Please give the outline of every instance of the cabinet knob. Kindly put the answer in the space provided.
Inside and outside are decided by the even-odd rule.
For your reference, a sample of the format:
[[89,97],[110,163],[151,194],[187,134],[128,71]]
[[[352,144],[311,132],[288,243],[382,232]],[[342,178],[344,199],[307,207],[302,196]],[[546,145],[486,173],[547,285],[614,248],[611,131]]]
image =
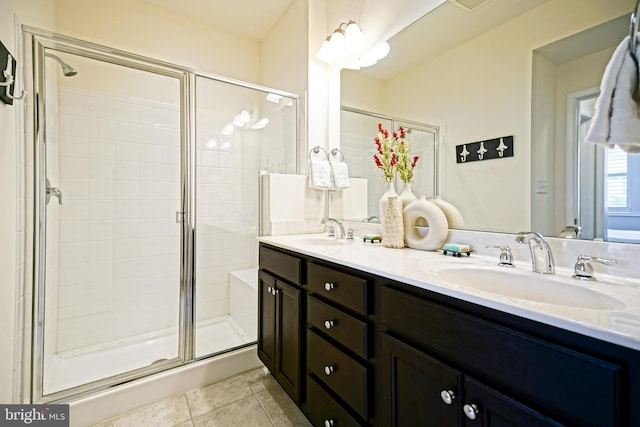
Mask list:
[[274,296],[278,294],[279,292],[279,290],[274,287],[273,289],[273,293],[272,293]]
[[450,405],[452,404],[454,399],[455,399],[455,393],[451,390],[442,390],[440,394],[442,400],[445,404]]
[[273,294],[273,287],[269,286],[268,287],[267,289],[268,293]]
[[466,404],[463,406],[463,410],[467,418],[474,421],[479,413],[479,410],[476,404]]
[[335,326],[335,324],[334,320],[326,320],[324,323],[324,327],[328,330],[329,330]]
[[333,365],[326,365],[324,368],[325,375],[329,376],[333,373],[335,369],[334,369]]
[[333,283],[331,282],[326,282],[324,285],[324,289],[327,291],[331,291],[335,287]]
[[334,421],[330,419],[328,420],[324,420],[324,426],[326,427],[330,427],[334,426]]

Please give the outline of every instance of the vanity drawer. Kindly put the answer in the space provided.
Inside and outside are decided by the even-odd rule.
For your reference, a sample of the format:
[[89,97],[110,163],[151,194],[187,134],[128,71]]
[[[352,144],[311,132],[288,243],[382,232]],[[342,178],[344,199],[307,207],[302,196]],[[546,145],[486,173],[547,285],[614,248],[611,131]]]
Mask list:
[[313,425],[318,426],[355,427],[362,425],[357,421],[337,402],[324,390],[322,386],[317,383],[315,379],[309,376],[307,379],[307,403],[305,412]]
[[532,336],[432,303],[425,299],[383,286],[381,317],[383,323],[395,334],[415,343],[429,352],[461,368],[490,379],[496,384],[516,395],[523,396],[545,406],[547,410],[567,416],[580,426],[616,426],[622,418],[621,409],[618,403],[625,391],[622,381],[624,371],[622,367]]
[[259,262],[260,268],[284,279],[294,284],[301,285],[302,273],[302,260],[293,256],[268,248],[264,246],[260,246],[259,253]]
[[355,352],[358,355],[366,359],[368,356],[368,324],[330,305],[323,302],[312,296],[307,296],[307,321],[311,325]]
[[311,330],[307,330],[307,368],[309,372],[314,374],[321,382],[325,384],[361,416],[366,420],[368,417],[368,407],[367,390],[368,381],[367,368],[333,346]]
[[365,315],[369,314],[368,293],[368,287],[367,280],[345,273],[341,272],[319,265],[310,263],[308,267],[307,284],[309,289],[328,299]]

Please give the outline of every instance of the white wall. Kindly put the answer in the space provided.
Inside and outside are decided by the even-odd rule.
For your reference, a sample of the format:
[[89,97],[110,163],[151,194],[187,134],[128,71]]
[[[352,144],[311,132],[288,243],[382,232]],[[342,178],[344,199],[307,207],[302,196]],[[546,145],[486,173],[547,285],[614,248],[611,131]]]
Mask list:
[[[25,270],[24,246],[26,230],[23,218],[26,200],[26,193],[24,177],[25,170],[24,129],[22,123],[25,101],[18,101],[12,106],[0,104],[0,180],[3,184],[0,188],[0,196],[4,202],[0,214],[0,294],[0,360],[0,403],[17,402],[21,400],[22,351],[23,347],[24,291],[23,275]],[[16,19],[21,23],[51,27],[55,26],[54,2],[47,0],[3,0],[0,18],[0,39],[10,52],[19,56],[19,42],[15,26]],[[18,77],[18,86],[23,88],[22,73]],[[19,68],[24,64],[20,57]]]

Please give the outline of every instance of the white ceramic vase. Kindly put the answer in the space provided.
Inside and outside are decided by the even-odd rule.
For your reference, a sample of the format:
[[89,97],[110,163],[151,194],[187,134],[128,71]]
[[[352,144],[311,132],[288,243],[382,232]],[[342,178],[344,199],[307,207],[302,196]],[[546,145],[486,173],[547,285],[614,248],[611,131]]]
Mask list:
[[409,204],[417,199],[417,197],[413,192],[411,186],[411,182],[407,182],[409,183],[404,183],[403,189],[400,195],[400,199],[402,203],[402,207],[403,209]]
[[386,209],[388,202],[389,197],[397,197],[398,195],[394,187],[393,182],[388,182],[386,191],[382,195],[379,201],[379,216],[381,224],[384,226],[384,218]]

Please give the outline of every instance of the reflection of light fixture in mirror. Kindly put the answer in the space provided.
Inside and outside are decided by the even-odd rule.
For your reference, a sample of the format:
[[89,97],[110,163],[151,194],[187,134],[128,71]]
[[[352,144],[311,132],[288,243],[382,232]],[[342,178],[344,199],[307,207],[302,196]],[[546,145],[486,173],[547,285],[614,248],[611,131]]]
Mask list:
[[234,127],[232,123],[229,123],[222,129],[221,134],[224,136],[229,136],[233,133],[234,129]]
[[276,94],[270,93],[268,93],[266,97],[266,100],[273,103],[278,104],[280,101],[282,97],[282,96]]
[[380,60],[387,56],[390,51],[390,46],[387,42],[383,42],[375,47],[370,51],[360,57],[359,59],[345,68],[356,70],[364,67],[368,67],[376,64]]
[[248,110],[244,109],[237,114],[235,116],[233,120],[233,125],[237,126],[238,127],[242,127],[244,126],[251,121],[251,114]]
[[265,127],[269,124],[269,122],[268,118],[265,117],[256,122],[255,124],[251,126],[251,129],[257,130],[262,129]]
[[317,58],[326,63],[333,63],[336,59],[340,59],[345,55],[345,51],[356,52],[363,47],[365,40],[365,36],[356,22],[351,20],[347,23],[341,23],[337,29],[329,36],[324,40],[320,48],[316,54]]

